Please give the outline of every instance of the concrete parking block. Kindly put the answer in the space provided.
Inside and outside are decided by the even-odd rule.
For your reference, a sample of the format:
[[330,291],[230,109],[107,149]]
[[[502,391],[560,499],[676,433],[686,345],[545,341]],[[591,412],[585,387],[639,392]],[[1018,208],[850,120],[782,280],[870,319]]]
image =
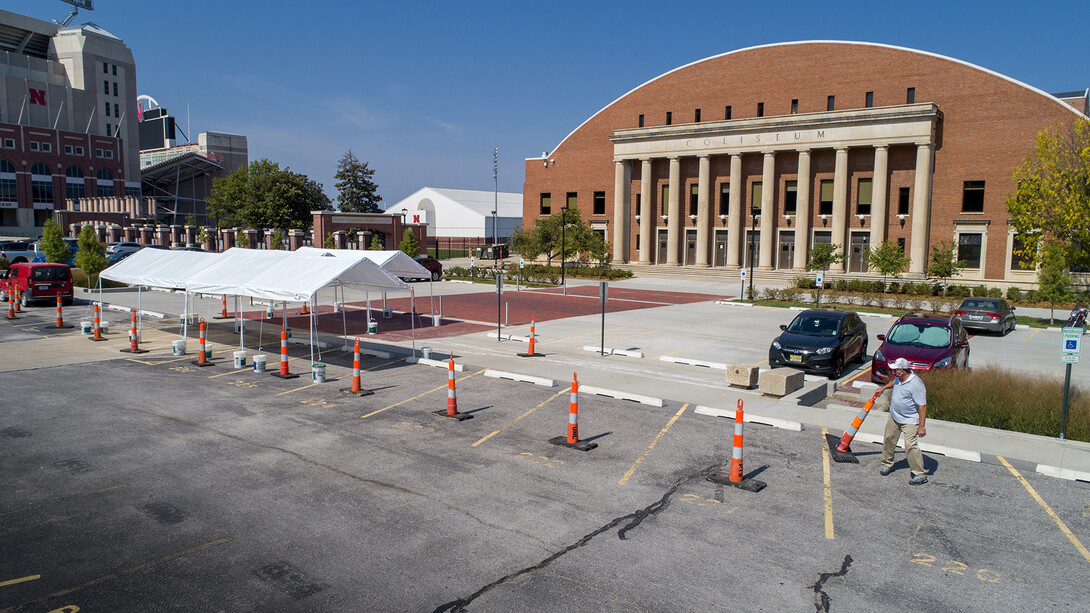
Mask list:
[[804,372],[789,368],[777,368],[760,373],[759,390],[764,395],[779,397],[785,396],[803,387],[804,379]]

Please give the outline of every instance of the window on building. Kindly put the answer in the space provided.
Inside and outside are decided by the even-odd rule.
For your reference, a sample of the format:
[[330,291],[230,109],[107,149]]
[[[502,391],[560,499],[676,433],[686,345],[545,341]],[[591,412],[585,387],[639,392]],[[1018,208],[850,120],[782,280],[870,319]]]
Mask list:
[[910,187],[899,187],[898,208],[897,215],[908,215],[910,211]]
[[0,160],[0,202],[7,202],[12,203],[18,201],[18,192],[16,178],[16,170],[14,165],[8,160]]
[[796,214],[797,208],[797,181],[785,181],[784,212],[785,215],[792,215]]
[[911,104],[915,103],[915,87],[911,88],[907,88],[906,97],[906,103]]
[[577,209],[578,207],[578,201],[577,192],[567,192],[566,197],[566,205],[568,208]]
[[819,230],[814,232],[814,244],[828,244],[832,242],[832,235],[831,231],[825,230]]
[[103,65],[103,72],[104,74],[108,74],[109,72],[109,64],[104,62]]
[[117,67],[116,65],[112,65],[112,74],[113,76],[117,76]]
[[672,112],[667,112],[666,115],[666,125],[672,125]]
[[44,152],[51,152],[51,143],[47,142],[42,142],[41,145],[41,151]]
[[661,211],[659,215],[666,216],[668,212],[668,206],[670,194],[670,188],[669,184],[662,185],[661,194],[660,205]]
[[1030,235],[1015,234],[1013,237],[1010,265],[1011,269],[1017,271],[1033,270],[1032,260],[1029,256],[1018,253],[1028,246],[1035,248],[1037,244],[1036,236]]
[[3,147],[6,148],[11,149],[15,148],[14,139],[6,138],[4,139],[3,140]]
[[760,182],[756,182],[752,184],[752,189],[750,205],[750,210],[751,212],[754,205],[761,209],[763,197],[763,184]]
[[113,81],[112,86],[112,93],[114,97],[118,96],[118,83]]
[[645,127],[645,116],[641,113],[638,118],[638,127],[641,127],[639,128]]
[[833,211],[833,201],[834,181],[830,180],[822,180],[820,183],[820,197],[818,215],[832,215]]
[[97,195],[100,197],[111,197],[115,195],[114,178],[112,171],[104,168],[97,171]]
[[34,225],[37,227],[43,227],[46,221],[52,218],[53,209],[36,209],[34,212]]
[[126,196],[141,196],[141,188],[139,184],[134,185],[129,183],[125,184],[124,192]]
[[899,248],[902,255],[904,255],[906,251],[906,240],[903,236],[897,239],[897,243]]
[[73,153],[73,147],[70,145],[64,145],[64,153],[67,155],[72,155]]
[[110,123],[106,123],[105,135],[108,136],[112,136],[112,126]]
[[697,215],[699,209],[698,205],[699,195],[699,186],[694,184],[690,186],[689,211],[689,215]]
[[798,99],[792,99],[791,103],[790,112],[792,114],[797,114],[798,112]]
[[701,120],[701,109],[697,108],[696,110],[695,108],[694,118],[694,122],[698,124]]
[[857,215],[871,215],[872,191],[872,179],[860,179],[858,182],[857,205]]
[[874,91],[868,91],[865,95],[865,107],[870,108],[874,106]]
[[53,189],[52,174],[48,165],[38,162],[32,167],[31,172],[32,202],[53,204]]
[[79,178],[81,179],[85,177],[84,172],[82,168],[76,165],[70,165],[66,170],[66,177],[71,178]]
[[732,108],[730,105],[726,105],[728,106],[725,106],[725,114],[724,119],[729,121],[732,117]]
[[963,189],[963,201],[962,212],[984,212],[984,195],[985,181],[965,181]]
[[827,111],[831,111],[835,110],[835,95],[829,95],[827,98]]
[[104,154],[105,159],[113,159],[115,153],[111,150],[106,150],[105,149]]
[[541,215],[551,215],[551,193],[540,193],[540,204],[539,211]]
[[95,152],[96,157],[99,158],[103,158],[103,150],[101,149],[96,149]]
[[66,199],[79,199],[85,197],[85,185],[84,172],[82,168],[75,165],[71,165],[66,170]]
[[104,80],[104,92],[105,96],[110,94],[109,82],[108,80]]
[[958,238],[958,250],[957,259],[965,262],[965,268],[970,269],[979,269],[981,266],[981,256],[982,234],[976,233],[961,233]]
[[74,155],[81,156],[84,154],[83,148],[81,146],[77,146],[75,147],[74,148]]
[[119,107],[119,105],[115,103],[113,106],[114,106],[114,115],[116,118],[120,118]]
[[105,111],[105,116],[108,117],[111,115],[111,109],[109,101],[104,103]]
[[730,183],[724,183],[720,185],[719,195],[718,212],[719,215],[729,215],[730,213],[729,207],[730,193]]
[[764,115],[764,103],[760,101],[757,105],[757,117],[763,117]]
[[593,194],[593,215],[605,215],[606,202],[605,191],[595,191]]
[[0,226],[18,226],[17,212],[15,209],[2,209],[0,212]]
[[29,143],[29,147],[30,151],[35,151],[33,152],[39,151],[39,143],[36,141],[30,141]]

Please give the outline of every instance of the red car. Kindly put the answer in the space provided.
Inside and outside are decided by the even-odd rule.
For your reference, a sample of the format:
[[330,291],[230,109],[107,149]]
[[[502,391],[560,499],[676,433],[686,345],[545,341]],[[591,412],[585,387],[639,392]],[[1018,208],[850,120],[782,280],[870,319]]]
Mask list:
[[0,291],[7,297],[15,288],[21,292],[21,304],[27,307],[32,301],[47,300],[55,302],[57,296],[61,296],[65,305],[73,304],[73,288],[71,268],[64,264],[37,262],[12,264],[8,270],[0,273]]
[[414,258],[416,262],[429,271],[431,280],[434,281],[439,281],[442,275],[442,271],[443,267],[440,261],[434,258],[426,256],[419,256]]
[[889,364],[899,358],[906,358],[913,371],[927,371],[933,368],[952,367],[968,367],[969,351],[968,335],[958,315],[933,313],[908,313],[897,320],[886,334],[876,336],[883,343],[874,354],[871,369],[871,381],[881,384],[887,383],[892,376]]

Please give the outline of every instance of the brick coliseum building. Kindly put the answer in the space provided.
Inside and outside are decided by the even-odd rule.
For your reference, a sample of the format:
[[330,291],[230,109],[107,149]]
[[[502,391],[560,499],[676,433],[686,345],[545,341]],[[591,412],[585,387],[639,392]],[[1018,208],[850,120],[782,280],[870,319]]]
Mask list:
[[1009,225],[1004,199],[1014,190],[1013,172],[1033,150],[1037,132],[1087,116],[1087,92],[1052,95],[980,67],[922,51],[868,43],[819,41],[768,45],[726,53],[677,68],[630,91],[582,123],[549,154],[526,161],[523,213],[525,227],[565,206],[578,207],[582,217],[614,243],[613,263],[736,270],[752,261],[758,271],[802,272],[813,244],[827,242],[843,246],[844,262],[829,272],[866,274],[865,248],[889,239],[899,242],[911,258],[909,277],[923,277],[931,245],[952,240],[966,266],[962,279],[1004,283],[1034,283],[1036,273],[1020,268],[1011,250],[1017,239]]

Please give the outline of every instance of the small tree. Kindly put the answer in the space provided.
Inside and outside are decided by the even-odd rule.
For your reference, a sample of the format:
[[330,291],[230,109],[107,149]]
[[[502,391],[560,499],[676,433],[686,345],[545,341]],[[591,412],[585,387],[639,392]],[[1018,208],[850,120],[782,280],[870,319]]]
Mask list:
[[867,257],[868,267],[883,274],[883,292],[885,292],[886,279],[889,275],[899,279],[912,260],[904,253],[899,245],[894,241],[886,240],[870,250]]
[[199,231],[197,237],[197,241],[202,248],[209,240],[209,236],[205,228],[203,226]]
[[87,275],[89,287],[94,287],[97,283],[97,276],[99,272],[107,267],[107,262],[102,245],[98,241],[96,233],[93,227],[89,225],[83,225],[77,240],[78,250],[76,256],[76,266],[82,270]]
[[62,263],[68,263],[72,257],[71,251],[63,239],[60,227],[53,219],[47,219],[44,225],[42,239],[40,244],[41,248],[45,253],[47,262]]
[[965,262],[957,259],[954,244],[949,241],[945,241],[932,247],[927,270],[929,275],[940,279],[943,287],[943,295],[945,298],[947,291],[947,279],[960,275],[961,270],[965,267]]
[[236,232],[236,245],[241,248],[250,248],[251,246],[249,241],[249,237],[244,230],[240,228]]
[[1056,243],[1051,243],[1045,248],[1041,265],[1038,276],[1039,297],[1050,304],[1050,325],[1052,325],[1054,317],[1054,309],[1057,303],[1068,302],[1072,297],[1072,289],[1071,278],[1067,271],[1067,267],[1063,246]]
[[271,249],[276,250],[284,250],[284,238],[282,230],[276,230],[273,235],[271,241]]
[[196,219],[195,215],[190,214],[185,217],[184,224],[187,226],[196,226]]
[[384,249],[383,241],[380,238],[379,234],[375,233],[373,236],[369,249],[371,250],[380,251]]
[[[807,265],[807,270],[810,271],[820,269],[825,273],[830,265],[836,263],[843,261],[843,254],[840,244],[824,243],[816,243],[810,251],[810,259]],[[815,302],[815,306],[819,305],[821,296],[822,286],[818,285]]]
[[327,249],[335,249],[335,244],[332,232],[331,234],[327,235],[323,243],[324,247]]
[[399,246],[399,249],[411,257],[416,257],[419,253],[420,248],[419,243],[412,231],[410,229],[406,228]]
[[612,244],[605,240],[602,234],[588,229],[585,242],[585,250],[590,260],[596,262],[598,266],[604,266],[612,255],[613,249]]

